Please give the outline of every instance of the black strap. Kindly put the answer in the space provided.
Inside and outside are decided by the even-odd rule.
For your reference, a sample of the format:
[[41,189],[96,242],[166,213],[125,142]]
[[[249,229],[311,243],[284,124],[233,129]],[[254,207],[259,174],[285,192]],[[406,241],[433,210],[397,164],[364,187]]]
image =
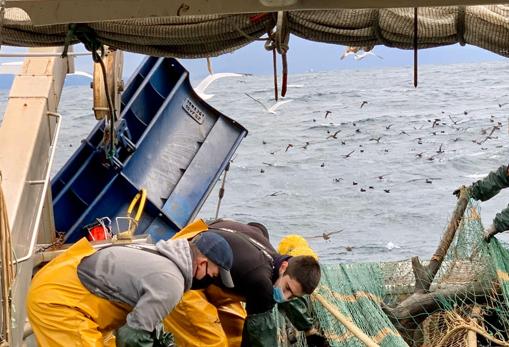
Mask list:
[[221,228],[213,227],[208,231],[219,230],[239,235],[245,239],[247,240],[264,254],[271,262],[273,265],[274,259],[274,258],[263,244],[249,236],[235,230],[227,228]]
[[108,248],[115,247],[125,247],[133,249],[141,250],[146,252],[158,255],[166,258],[165,256],[155,249],[151,248],[152,247],[147,247],[141,244],[130,243],[128,244],[115,244],[109,245],[98,250],[99,251],[101,251]]

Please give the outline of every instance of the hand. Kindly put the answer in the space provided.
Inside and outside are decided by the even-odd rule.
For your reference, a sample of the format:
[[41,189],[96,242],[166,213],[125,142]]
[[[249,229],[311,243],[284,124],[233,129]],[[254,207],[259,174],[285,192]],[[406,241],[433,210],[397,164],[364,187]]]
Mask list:
[[154,343],[152,347],[173,347],[175,346],[173,337],[171,333],[167,332],[164,331],[164,327],[162,324],[158,324],[152,334],[154,341]]
[[152,332],[149,332],[144,330],[132,328],[126,324],[117,330],[116,339],[116,345],[119,347],[153,347],[154,340],[152,336]]
[[453,191],[453,195],[454,195],[459,199],[462,188],[463,189],[467,187],[463,185],[457,188],[457,189]]
[[313,333],[315,334],[307,335],[306,337],[306,341],[308,346],[311,347],[330,347],[330,346],[326,338],[322,335],[318,333]]
[[494,225],[493,224],[484,230],[484,240],[489,243],[491,239],[494,235],[498,233],[498,231],[496,230]]
[[170,334],[172,333],[165,332],[161,335],[159,336],[155,339],[153,347],[173,347],[175,346],[173,338],[174,337]]
[[289,344],[292,345],[298,342],[297,340],[296,331],[294,327],[289,325],[287,325],[286,330],[286,337]]

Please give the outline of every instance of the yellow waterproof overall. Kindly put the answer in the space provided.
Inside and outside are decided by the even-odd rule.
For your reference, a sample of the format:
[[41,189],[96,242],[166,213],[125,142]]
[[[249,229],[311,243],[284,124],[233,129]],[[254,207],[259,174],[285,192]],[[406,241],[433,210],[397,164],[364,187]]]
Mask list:
[[[241,346],[243,326],[246,315],[246,311],[241,304],[241,298],[226,292],[216,286],[212,285],[203,290],[191,290],[186,292],[179,303],[170,314],[164,320],[165,329],[171,332],[174,336],[178,347],[237,347]],[[171,239],[185,238],[189,239],[208,229],[208,225],[201,220],[197,220],[187,226]]]
[[113,331],[125,324],[126,315],[131,311],[131,306],[114,303],[90,293],[81,283],[77,274],[77,267],[83,258],[96,252],[87,240],[83,238],[72,246],[65,252],[50,262],[34,276],[27,298],[27,314],[40,347],[89,347],[116,347]]

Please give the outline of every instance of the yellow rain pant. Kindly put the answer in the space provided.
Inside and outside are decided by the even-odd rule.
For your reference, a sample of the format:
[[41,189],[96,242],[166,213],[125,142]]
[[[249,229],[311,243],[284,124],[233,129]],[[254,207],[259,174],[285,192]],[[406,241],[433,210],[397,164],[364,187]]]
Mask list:
[[[241,303],[241,298],[226,292],[216,286],[212,285],[203,290],[193,290],[186,292],[180,302],[164,320],[165,329],[171,332],[174,336],[178,347],[237,347],[241,345],[243,328],[246,312]],[[172,239],[185,238],[189,239],[208,229],[208,225],[201,220],[196,220],[177,233]]]
[[127,315],[131,308],[127,305],[116,304],[91,293],[81,284],[77,274],[77,267],[83,258],[96,252],[85,238],[73,245],[64,253],[53,260],[37,273],[32,282],[27,299],[27,313],[39,346],[44,347],[93,347],[112,347],[116,345],[113,331],[124,324]]
[[193,290],[186,292],[179,303],[170,314],[165,318],[164,323],[165,329],[171,332],[174,336],[178,347],[203,347],[207,346],[214,347],[237,347],[241,346],[243,326],[246,315],[246,311],[241,304],[241,298],[225,292],[219,287],[212,285],[203,290]]

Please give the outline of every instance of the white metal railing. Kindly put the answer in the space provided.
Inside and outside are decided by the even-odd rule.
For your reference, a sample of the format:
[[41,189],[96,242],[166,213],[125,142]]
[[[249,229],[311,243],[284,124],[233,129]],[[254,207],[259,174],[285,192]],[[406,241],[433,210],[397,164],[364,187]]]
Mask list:
[[30,184],[43,184],[41,195],[41,202],[38,207],[36,214],[35,222],[31,230],[32,234],[31,240],[29,248],[27,252],[23,257],[15,259],[14,263],[18,264],[23,262],[29,259],[33,256],[37,238],[38,234],[38,230],[44,204],[44,199],[46,195],[50,179],[50,174],[56,148],[56,143],[59,135],[61,120],[61,116],[59,113],[51,112],[47,112],[47,117],[55,117],[56,119],[55,133],[51,137],[51,125],[49,127],[51,142],[49,149],[50,153],[48,163],[46,170],[46,174],[43,180],[31,181],[27,182]]

